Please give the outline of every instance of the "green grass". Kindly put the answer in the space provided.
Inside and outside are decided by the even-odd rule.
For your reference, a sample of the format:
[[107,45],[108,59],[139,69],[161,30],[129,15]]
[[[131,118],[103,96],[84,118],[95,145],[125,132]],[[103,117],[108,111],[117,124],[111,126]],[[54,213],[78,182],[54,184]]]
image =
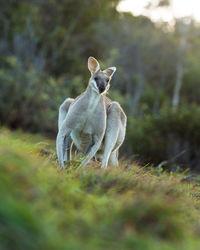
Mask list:
[[91,164],[80,170],[77,169],[77,162],[72,163],[72,166],[62,171],[57,166],[54,143],[39,136],[28,135],[20,132],[12,133],[3,128],[0,132],[0,249],[68,249],[72,250],[83,249],[122,249],[150,250],[165,249],[200,249],[200,218],[199,214],[200,204],[200,177],[189,178],[183,173],[167,173],[151,167],[140,167],[135,164],[121,163],[120,167],[101,170],[98,164]]

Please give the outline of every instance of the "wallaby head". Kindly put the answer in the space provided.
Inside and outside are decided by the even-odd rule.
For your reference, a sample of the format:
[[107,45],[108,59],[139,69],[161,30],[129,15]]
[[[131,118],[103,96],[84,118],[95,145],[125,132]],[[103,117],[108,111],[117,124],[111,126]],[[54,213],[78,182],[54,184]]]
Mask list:
[[110,86],[110,82],[112,77],[116,70],[116,67],[110,67],[102,71],[98,62],[94,57],[89,57],[88,60],[88,69],[89,69],[91,73],[91,77],[89,82],[89,86],[91,86],[94,91],[99,94],[103,94],[103,93],[107,92]]

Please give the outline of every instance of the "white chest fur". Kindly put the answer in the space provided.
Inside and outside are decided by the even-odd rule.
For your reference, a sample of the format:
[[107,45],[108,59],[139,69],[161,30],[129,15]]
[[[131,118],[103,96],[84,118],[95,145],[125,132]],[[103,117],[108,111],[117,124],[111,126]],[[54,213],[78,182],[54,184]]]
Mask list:
[[86,106],[81,115],[80,119],[80,123],[76,125],[76,126],[72,132],[71,135],[73,141],[77,148],[82,152],[84,152],[88,146],[92,139],[92,134],[94,133],[95,129],[95,122],[97,118],[96,113],[97,115],[98,105],[101,105],[101,99],[100,101],[101,96],[100,96],[93,92],[93,93],[90,97]]
[[90,98],[88,104],[87,112],[87,116],[90,117],[92,116],[100,101],[100,96],[93,92],[93,93]]

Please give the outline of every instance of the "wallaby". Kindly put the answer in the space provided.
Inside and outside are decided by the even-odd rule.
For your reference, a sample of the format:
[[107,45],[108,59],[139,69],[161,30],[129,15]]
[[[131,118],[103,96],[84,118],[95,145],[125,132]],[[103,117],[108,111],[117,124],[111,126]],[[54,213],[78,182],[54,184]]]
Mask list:
[[79,96],[75,99],[67,98],[60,107],[59,110],[58,129],[59,129],[56,142],[57,152],[59,164],[62,168],[64,165],[64,160],[70,161],[71,155],[71,147],[72,141],[80,152],[85,153],[85,157],[81,163],[80,167],[88,163],[94,156],[102,161],[102,168],[106,168],[108,164],[115,166],[118,165],[118,150],[125,138],[126,124],[127,119],[125,114],[120,106],[117,102],[113,102],[105,96],[110,86],[111,79],[116,69],[115,67],[111,67],[103,71],[101,71],[98,61],[93,57],[88,57],[88,67],[91,73],[91,77],[87,89]]

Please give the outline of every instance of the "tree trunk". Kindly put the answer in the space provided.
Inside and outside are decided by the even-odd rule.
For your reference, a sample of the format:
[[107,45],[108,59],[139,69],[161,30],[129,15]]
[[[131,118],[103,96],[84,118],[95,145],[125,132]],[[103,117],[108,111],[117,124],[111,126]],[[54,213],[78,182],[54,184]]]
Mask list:
[[140,99],[144,90],[145,81],[143,71],[142,59],[141,58],[140,50],[138,48],[137,55],[137,67],[138,79],[138,83],[136,88],[135,93],[132,99],[131,104],[132,108],[132,112],[133,114],[136,113]]
[[179,105],[180,99],[180,93],[182,85],[182,81],[184,73],[184,65],[183,67],[184,59],[184,55],[187,43],[187,35],[189,26],[183,23],[182,23],[180,27],[180,31],[181,35],[180,40],[180,45],[178,53],[178,58],[176,70],[176,77],[174,89],[172,103],[174,109],[175,111],[178,105]]

